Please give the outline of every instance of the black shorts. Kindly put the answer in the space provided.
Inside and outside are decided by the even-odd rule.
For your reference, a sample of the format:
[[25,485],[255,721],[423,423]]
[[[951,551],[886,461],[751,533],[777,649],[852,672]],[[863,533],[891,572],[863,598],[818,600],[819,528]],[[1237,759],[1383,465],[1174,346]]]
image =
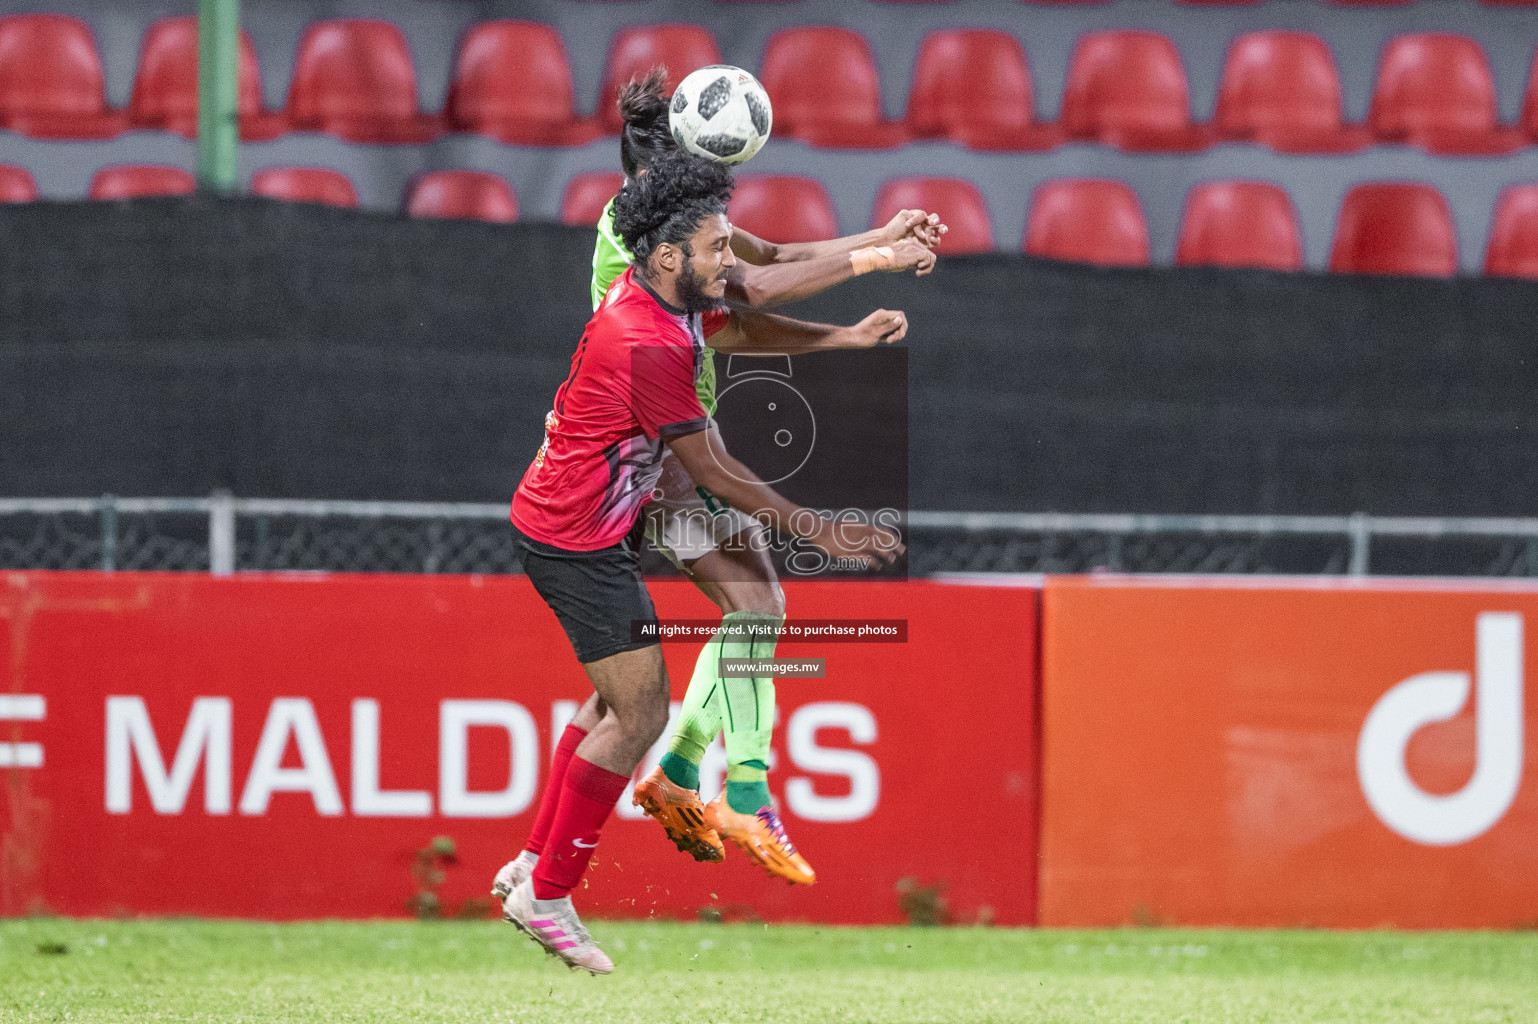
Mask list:
[[640,572],[636,530],[616,545],[593,551],[570,551],[530,538],[513,526],[515,543],[522,553],[524,571],[537,591],[555,614],[568,637],[579,662],[589,663],[626,651],[657,645],[658,639],[633,640],[633,621],[655,622],[656,613]]

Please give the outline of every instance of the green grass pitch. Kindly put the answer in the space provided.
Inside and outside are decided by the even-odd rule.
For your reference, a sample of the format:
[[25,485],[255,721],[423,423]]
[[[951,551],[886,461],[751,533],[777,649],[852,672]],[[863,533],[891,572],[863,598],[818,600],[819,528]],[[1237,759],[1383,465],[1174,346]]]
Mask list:
[[615,975],[601,979],[571,972],[541,954],[530,941],[500,922],[389,922],[276,924],[190,920],[92,921],[37,918],[0,922],[0,1021],[486,1022],[831,1021],[844,1022],[1269,1022],[1538,1022],[1538,933],[1347,933],[1145,930],[1101,931],[879,928],[595,922],[591,930],[618,963]]

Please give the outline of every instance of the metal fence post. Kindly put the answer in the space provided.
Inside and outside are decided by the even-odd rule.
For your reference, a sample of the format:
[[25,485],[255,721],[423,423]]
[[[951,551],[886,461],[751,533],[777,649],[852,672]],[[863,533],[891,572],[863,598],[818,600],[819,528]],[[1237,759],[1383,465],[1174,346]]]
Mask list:
[[1369,525],[1365,514],[1358,512],[1349,517],[1348,534],[1350,545],[1350,553],[1348,573],[1353,576],[1364,576],[1368,574],[1370,551],[1370,534]]
[[236,512],[234,497],[228,491],[216,491],[211,497],[209,509],[209,553],[210,573],[214,576],[227,576],[234,573],[236,561]]
[[444,524],[443,520],[433,519],[427,523],[427,551],[423,571],[427,574],[435,574],[439,572],[442,559]]
[[269,569],[270,554],[269,533],[270,528],[269,517],[265,515],[258,515],[255,520],[256,534],[254,562],[253,568],[259,571]]
[[1111,533],[1107,539],[1107,561],[1106,568],[1112,572],[1121,572],[1123,568],[1123,546],[1124,540],[1122,535],[1118,533]]
[[100,501],[99,515],[101,538],[101,571],[111,572],[115,570],[117,542],[117,512],[115,498],[111,495],[103,495]]

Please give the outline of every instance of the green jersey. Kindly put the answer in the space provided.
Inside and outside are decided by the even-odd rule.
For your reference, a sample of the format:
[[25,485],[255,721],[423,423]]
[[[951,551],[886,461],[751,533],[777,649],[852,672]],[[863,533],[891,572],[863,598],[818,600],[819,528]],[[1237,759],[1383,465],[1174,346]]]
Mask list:
[[[609,287],[632,263],[632,257],[613,227],[613,199],[604,208],[598,224],[598,236],[593,258],[593,275],[591,285],[593,307],[596,311]],[[702,405],[708,414],[713,415],[716,409],[716,376],[712,350],[707,346],[696,381],[696,390]]]

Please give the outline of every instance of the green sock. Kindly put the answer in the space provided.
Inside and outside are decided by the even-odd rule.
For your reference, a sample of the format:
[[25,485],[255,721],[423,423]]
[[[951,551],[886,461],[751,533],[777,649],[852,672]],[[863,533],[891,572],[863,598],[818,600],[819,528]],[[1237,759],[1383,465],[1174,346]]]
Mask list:
[[676,785],[695,791],[699,790],[699,764],[669,750],[662,755],[659,765],[667,778]]
[[727,637],[729,628],[777,626],[783,619],[752,612],[734,612],[723,616],[723,629],[703,647],[684,697],[678,722],[660,766],[674,784],[697,790],[699,785],[698,767],[708,746],[724,726],[728,768],[727,803],[740,813],[753,813],[770,802],[765,775],[774,718],[775,692],[772,677],[721,678],[718,665],[723,658],[772,657],[778,640],[775,636]]
[[698,791],[699,785],[699,765],[707,748],[721,729],[721,704],[718,666],[724,636],[718,632],[702,649],[684,696],[678,721],[669,744],[669,749],[659,762],[664,773],[674,784]]
[[770,804],[771,798],[767,783],[767,763],[756,760],[749,760],[741,764],[728,765],[726,800],[731,809],[741,814],[753,814]]
[[[726,798],[729,806],[739,813],[752,814],[771,803],[766,780],[775,709],[775,686],[772,676],[723,678],[724,738],[728,765]],[[772,658],[778,641],[773,633],[750,640],[724,644],[723,657],[752,658]],[[782,619],[753,613],[736,613],[725,618],[763,626],[778,626]]]

